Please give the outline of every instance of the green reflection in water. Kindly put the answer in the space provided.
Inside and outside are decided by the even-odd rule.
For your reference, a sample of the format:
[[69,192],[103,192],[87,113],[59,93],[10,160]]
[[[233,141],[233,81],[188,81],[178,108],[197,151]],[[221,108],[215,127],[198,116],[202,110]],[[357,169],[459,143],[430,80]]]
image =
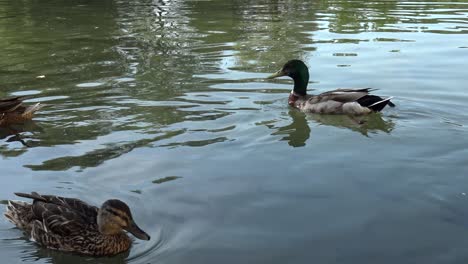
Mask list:
[[[364,263],[371,257],[383,256],[380,262],[400,263],[414,256],[416,264],[450,258],[451,252],[464,252],[465,238],[457,227],[440,220],[440,206],[450,203],[448,196],[463,191],[466,147],[462,139],[466,132],[465,104],[467,9],[466,1],[439,2],[380,1],[217,0],[211,1],[87,1],[7,1],[0,2],[0,97],[15,95],[33,95],[46,105],[31,123],[0,128],[0,150],[2,170],[2,195],[6,197],[13,191],[35,187],[56,192],[81,192],[92,200],[111,195],[125,196],[139,205],[136,212],[155,234],[161,230],[162,238],[157,244],[135,244],[130,254],[96,260],[42,249],[21,239],[7,240],[19,235],[6,224],[0,228],[1,253],[11,253],[6,262],[95,263],[155,262],[173,263],[218,263],[291,262],[290,255],[299,263],[324,263],[342,260]],[[374,86],[395,97],[397,109],[364,117],[309,115],[287,108],[291,80],[267,81],[263,78],[291,58],[301,58],[311,66],[312,88],[319,92],[337,88]],[[138,175],[127,173],[127,164],[137,160]],[[180,174],[185,178],[172,184],[159,184],[178,179]]]
[[[283,87],[272,89],[264,84],[259,75],[249,78],[250,74],[269,72],[291,57],[307,60],[313,57],[318,47],[372,42],[391,43],[413,43],[414,39],[373,35],[365,36],[360,33],[424,32],[429,33],[459,34],[464,32],[463,27],[450,26],[463,21],[459,15],[463,2],[423,4],[394,1],[316,1],[309,3],[298,1],[250,1],[232,2],[219,1],[143,1],[134,3],[105,1],[98,2],[80,1],[70,3],[59,1],[1,4],[0,45],[6,57],[0,63],[1,74],[0,97],[15,94],[34,94],[48,105],[36,118],[37,127],[20,129],[6,136],[0,150],[3,156],[19,156],[28,152],[28,147],[51,147],[59,145],[79,145],[87,141],[97,141],[95,147],[73,157],[61,156],[39,162],[45,165],[26,165],[34,169],[66,170],[75,166],[82,168],[99,166],[106,160],[116,158],[136,148],[147,146],[173,147],[178,146],[203,146],[235,140],[235,136],[224,133],[223,128],[233,126],[222,121],[239,114],[231,109],[250,110],[254,114],[260,108],[249,106],[241,108],[233,106],[239,102],[223,95],[216,100],[185,100],[187,94],[197,92],[216,97],[216,91],[244,91],[243,97],[267,106],[277,99],[257,100],[267,93],[284,93]],[[361,62],[360,52],[348,49],[330,52],[332,56],[355,60],[337,64],[341,69],[352,68],[354,62]],[[187,138],[159,144],[149,144],[162,139],[151,135],[163,133],[177,133],[198,132]],[[310,117],[309,120],[331,124],[338,127],[349,127],[347,118],[334,118],[329,122],[326,117]],[[291,135],[292,145],[304,145],[308,129],[304,127],[303,131]],[[394,126],[393,122],[382,120],[381,131],[390,132]],[[120,137],[115,141],[111,139],[116,132],[129,133],[138,139]],[[189,120],[191,125],[201,121],[211,122],[211,129],[202,129],[203,125],[184,126]],[[318,38],[324,32],[332,35],[328,38]],[[388,50],[397,54],[401,52],[401,48]],[[45,75],[44,79],[36,79],[40,75]],[[292,123],[297,123],[293,114]],[[14,146],[10,142],[22,143]],[[210,131],[215,134],[207,136]]]
[[177,176],[168,176],[166,177],[157,179],[152,181],[152,183],[159,184],[166,182],[175,180],[183,177]]

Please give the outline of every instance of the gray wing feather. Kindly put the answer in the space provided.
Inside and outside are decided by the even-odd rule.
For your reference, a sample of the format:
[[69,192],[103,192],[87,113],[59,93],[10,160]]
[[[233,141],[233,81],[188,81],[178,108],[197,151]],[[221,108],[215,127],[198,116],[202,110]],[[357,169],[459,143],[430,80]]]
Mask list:
[[354,102],[366,95],[368,95],[371,91],[375,90],[370,88],[365,88],[363,89],[338,89],[330,91],[325,92],[318,95],[318,102],[331,101],[335,101],[345,103],[350,102]]

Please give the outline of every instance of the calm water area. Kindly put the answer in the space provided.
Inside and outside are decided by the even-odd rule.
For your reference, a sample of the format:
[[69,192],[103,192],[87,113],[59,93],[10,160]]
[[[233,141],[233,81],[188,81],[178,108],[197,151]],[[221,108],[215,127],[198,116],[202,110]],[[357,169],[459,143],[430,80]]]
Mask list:
[[[200,1],[190,0],[116,1],[52,0],[48,1],[0,0],[0,96],[35,95],[26,103],[42,102],[46,105],[31,122],[0,129],[0,212],[5,209],[5,200],[16,199],[13,192],[36,192],[75,197],[97,205],[109,198],[118,198],[128,203],[139,226],[152,236],[150,241],[136,240],[130,252],[109,258],[94,258],[62,253],[38,247],[2,216],[0,222],[0,254],[2,263],[133,263],[189,264],[224,263],[467,263],[468,252],[468,1],[444,1],[326,0],[310,1],[278,0],[222,0]],[[382,113],[358,118],[305,114],[289,107],[286,102],[293,83],[289,78],[264,79],[294,57],[303,60],[310,67],[309,93],[319,93],[330,89],[370,87],[379,89],[377,95],[394,97],[395,108],[386,108]]]

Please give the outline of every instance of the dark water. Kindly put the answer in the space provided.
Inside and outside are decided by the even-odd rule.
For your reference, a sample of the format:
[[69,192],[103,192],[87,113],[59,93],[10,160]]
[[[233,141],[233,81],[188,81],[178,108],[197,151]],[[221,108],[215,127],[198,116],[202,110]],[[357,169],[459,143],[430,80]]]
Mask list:
[[[128,255],[97,259],[60,253],[40,248],[28,241],[4,219],[0,220],[0,254],[5,263],[421,263],[465,263],[468,259],[468,162],[467,115],[468,2],[347,1],[59,1],[1,0],[0,5],[0,96],[33,95],[47,105],[31,123],[0,130],[0,200],[12,199],[14,191],[35,191],[81,198],[96,205],[113,196],[130,204],[137,223],[152,236],[152,241],[137,241]],[[310,93],[341,87],[374,87],[383,96],[394,96],[397,107],[359,120],[343,116],[305,115],[286,106],[292,81],[285,79],[272,81],[263,79],[291,58],[301,58],[311,67]]]

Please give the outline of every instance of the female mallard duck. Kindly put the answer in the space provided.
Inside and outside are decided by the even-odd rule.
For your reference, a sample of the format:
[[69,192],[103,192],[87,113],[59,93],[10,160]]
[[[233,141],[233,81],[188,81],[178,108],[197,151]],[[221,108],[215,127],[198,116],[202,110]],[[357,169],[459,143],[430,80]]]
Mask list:
[[17,196],[34,199],[32,204],[19,201],[9,201],[5,215],[9,220],[28,235],[32,241],[48,248],[63,251],[95,256],[108,256],[117,254],[128,250],[131,245],[131,240],[122,230],[130,232],[136,237],[143,240],[149,240],[150,236],[138,227],[133,220],[129,207],[122,201],[113,199],[105,201],[100,208],[88,204],[78,199],[47,195],[42,195],[35,192],[29,194],[15,192]]
[[322,93],[318,95],[308,95],[306,92],[309,79],[309,74],[307,66],[300,60],[289,60],[280,70],[268,77],[269,79],[284,76],[290,76],[294,81],[294,87],[290,94],[288,102],[290,106],[297,108],[305,112],[328,114],[337,114],[360,115],[368,114],[372,112],[379,112],[387,105],[394,107],[395,105],[390,101],[391,97],[384,99],[378,96],[368,94],[373,90],[369,88],[359,89],[339,89]]
[[38,110],[44,106],[39,103],[31,106],[23,106],[23,100],[28,98],[24,96],[18,96],[20,97],[15,97],[0,99],[0,125],[6,125],[15,123],[19,123],[32,119],[34,113]]

